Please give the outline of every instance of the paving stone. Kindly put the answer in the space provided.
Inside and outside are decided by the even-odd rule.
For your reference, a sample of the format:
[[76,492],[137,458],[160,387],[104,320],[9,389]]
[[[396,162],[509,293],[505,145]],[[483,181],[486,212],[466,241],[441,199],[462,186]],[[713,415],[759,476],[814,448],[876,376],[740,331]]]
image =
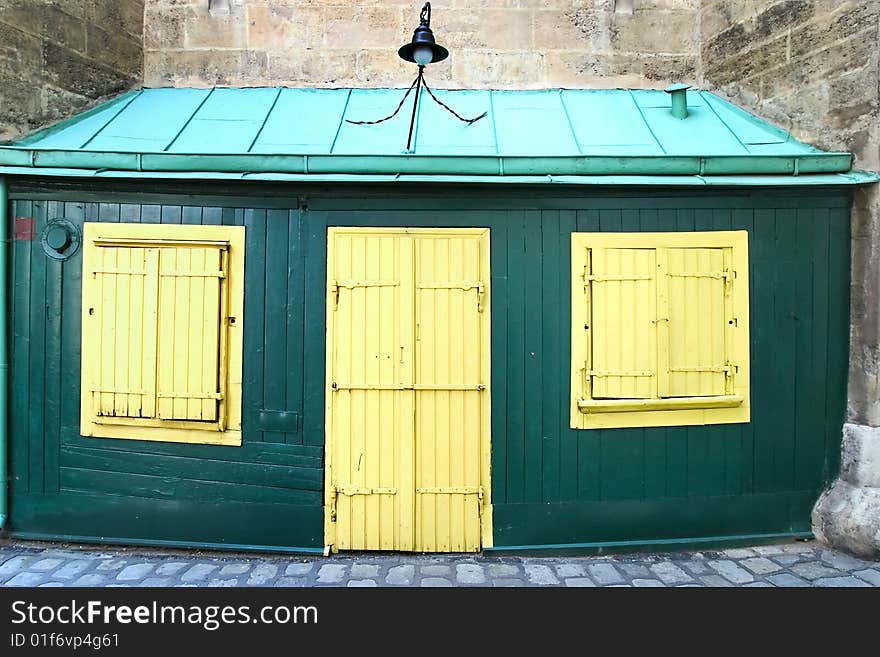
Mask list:
[[556,573],[560,578],[579,577],[585,576],[586,572],[583,566],[579,564],[567,563],[556,565]]
[[156,574],[160,576],[172,576],[176,574],[189,564],[185,562],[166,562],[159,565],[156,570]]
[[559,580],[549,566],[536,564],[525,564],[524,570],[529,582],[533,584],[543,586],[559,584]]
[[767,577],[767,580],[779,587],[809,587],[811,583],[801,578],[788,573],[781,573],[779,574],[771,575]]
[[647,566],[639,564],[626,563],[618,565],[622,570],[632,577],[650,577],[651,574]]
[[772,556],[772,560],[785,567],[787,567],[805,560],[806,556],[799,554],[781,554]]
[[483,567],[477,564],[465,563],[467,564],[457,564],[455,568],[456,572],[456,580],[461,584],[483,584],[487,581]]
[[707,575],[699,578],[706,586],[713,587],[729,587],[733,586],[730,581],[718,575]]
[[820,556],[821,560],[832,567],[844,571],[850,571],[870,567],[874,564],[868,561],[862,560],[844,553],[828,550],[823,550]]
[[78,576],[90,568],[93,564],[93,562],[88,560],[75,560],[67,563],[53,573],[53,578],[66,579],[71,579]]
[[171,583],[171,577],[148,577],[143,580],[140,584],[140,586],[145,587],[168,587]]
[[46,580],[46,575],[42,573],[20,572],[5,583],[4,586],[20,586],[33,587]]
[[108,571],[119,570],[123,568],[127,563],[127,561],[123,559],[112,559],[104,561],[97,565],[96,570],[101,571]]
[[735,562],[728,560],[710,560],[708,563],[710,567],[732,583],[738,584],[742,584],[754,581],[754,577],[751,573],[737,565]]
[[409,563],[404,565],[400,565],[390,568],[387,575],[386,574],[385,582],[392,585],[409,585],[413,582],[415,571],[415,567]]
[[117,575],[116,579],[120,581],[130,581],[142,579],[154,569],[154,564],[150,563],[140,563],[127,566],[121,571]]
[[290,576],[305,576],[312,572],[314,565],[313,563],[295,563],[287,565],[284,574]]
[[347,567],[345,564],[335,564],[330,563],[326,564],[323,564],[318,571],[317,582],[320,583],[333,583],[333,584],[341,582],[344,577]]
[[499,578],[493,580],[493,586],[501,588],[502,587],[523,587],[527,586],[524,580],[519,578]]
[[63,559],[53,558],[43,558],[31,564],[28,568],[28,570],[39,572],[49,572],[63,563]]
[[379,566],[374,564],[355,564],[351,566],[350,573],[350,577],[356,579],[368,579],[378,576],[379,570]]
[[813,544],[805,542],[793,542],[795,543],[784,544],[780,546],[782,551],[789,554],[813,554]]
[[635,587],[663,587],[666,585],[659,580],[653,579],[636,578],[632,580],[632,585]]
[[677,564],[694,575],[702,575],[711,573],[713,571],[708,565],[707,561],[703,560],[691,559],[693,560],[681,561]]
[[752,548],[758,555],[763,556],[769,556],[783,553],[781,547],[777,545],[767,545],[765,546],[756,546]]
[[723,554],[727,557],[731,559],[741,559],[755,556],[755,553],[751,549],[747,548],[731,548],[723,551]]
[[438,577],[428,577],[422,579],[420,583],[420,587],[453,587],[452,583],[449,579]]
[[763,557],[752,557],[754,558],[743,559],[740,564],[752,572],[761,575],[772,573],[781,570],[781,566],[767,558]]
[[264,586],[268,581],[277,576],[278,572],[278,566],[271,564],[260,564],[253,570],[246,583],[249,586]]
[[841,574],[836,569],[830,568],[819,562],[811,561],[793,565],[790,570],[795,574],[809,580],[814,580],[825,577],[830,577]]
[[354,580],[349,580],[346,587],[377,587],[378,585],[375,580],[371,579],[358,579]]
[[864,570],[856,571],[852,574],[869,583],[876,587],[880,587],[880,571],[872,569],[866,569]]
[[774,587],[771,583],[763,581],[756,581],[743,585],[746,587]]
[[623,581],[622,577],[615,567],[609,563],[597,563],[586,566],[590,576],[600,585],[608,585]]
[[9,559],[0,564],[0,577],[16,574],[22,570],[36,558],[34,557],[21,555],[19,556],[15,556]]
[[73,582],[73,586],[101,586],[106,580],[106,576],[98,573],[90,573],[83,575]]
[[57,587],[62,587],[67,586],[67,584],[63,582],[53,581],[38,585],[40,588]]
[[514,577],[522,573],[521,569],[517,566],[510,564],[489,564],[487,568],[489,576],[494,578],[499,577]]
[[[424,565],[420,567],[420,571],[423,576],[430,576],[434,577],[450,575],[452,571],[451,567],[446,565]],[[490,570],[493,566],[489,566]]]
[[298,577],[281,577],[274,583],[273,587],[305,587],[307,582],[306,578]]
[[191,567],[180,576],[180,580],[185,583],[194,582],[200,580],[204,580],[213,572],[217,569],[216,565],[201,563],[203,564],[196,564]]
[[244,574],[250,571],[253,566],[251,564],[243,563],[237,563],[235,564],[229,564],[222,567],[219,572],[219,576],[235,576]]
[[590,578],[586,577],[577,577],[573,578],[567,578],[564,582],[567,587],[596,587],[596,585]]
[[814,581],[814,585],[821,587],[870,587],[870,584],[862,580],[852,576],[839,576],[835,577],[821,578]]
[[693,578],[683,570],[671,562],[660,562],[650,566],[650,570],[666,584],[675,584],[693,581]]
[[236,578],[223,578],[217,577],[215,578],[211,578],[207,583],[207,587],[235,587],[239,586],[239,580]]

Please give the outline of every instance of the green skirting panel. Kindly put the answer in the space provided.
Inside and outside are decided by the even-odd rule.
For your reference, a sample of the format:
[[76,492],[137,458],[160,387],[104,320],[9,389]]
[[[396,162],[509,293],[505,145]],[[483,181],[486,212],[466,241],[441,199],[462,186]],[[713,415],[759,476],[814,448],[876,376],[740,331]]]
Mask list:
[[322,551],[323,508],[319,506],[300,506],[223,500],[215,502],[182,499],[162,500],[121,496],[65,493],[58,496],[15,496],[12,511],[11,536],[151,545],[167,545],[201,547],[219,549],[277,549],[290,552]]
[[562,550],[578,549],[600,551],[602,547],[629,549],[660,544],[685,545],[691,542],[712,543],[748,536],[758,538],[808,535],[810,530],[810,512],[819,491],[735,496],[616,501],[573,502],[553,504],[503,504],[494,506],[494,551],[552,549]]

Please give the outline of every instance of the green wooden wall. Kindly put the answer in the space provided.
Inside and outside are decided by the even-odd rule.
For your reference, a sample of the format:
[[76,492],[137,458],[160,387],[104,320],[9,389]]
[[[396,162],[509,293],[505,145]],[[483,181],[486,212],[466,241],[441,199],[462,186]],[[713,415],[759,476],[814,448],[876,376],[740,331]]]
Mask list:
[[[122,183],[104,189],[13,184],[13,217],[34,217],[38,234],[48,219],[245,225],[246,242],[243,443],[240,448],[82,438],[78,432],[81,253],[61,264],[44,256],[38,240],[13,242],[12,273],[11,528],[16,534],[318,549],[322,544],[322,456],[324,416],[324,301],[327,225],[426,226],[486,226],[491,228],[493,488],[496,546],[627,546],[669,541],[784,535],[809,531],[809,511],[823,485],[836,473],[846,391],[849,289],[849,194],[835,191],[753,191],[573,191],[516,190],[498,198],[496,189],[287,189],[259,187],[183,189],[167,194],[157,187],[136,191]],[[743,425],[576,431],[568,428],[570,298],[569,235],[572,231],[652,231],[745,229],[750,235],[752,423]],[[261,409],[296,411],[300,420],[283,434],[259,423]]]

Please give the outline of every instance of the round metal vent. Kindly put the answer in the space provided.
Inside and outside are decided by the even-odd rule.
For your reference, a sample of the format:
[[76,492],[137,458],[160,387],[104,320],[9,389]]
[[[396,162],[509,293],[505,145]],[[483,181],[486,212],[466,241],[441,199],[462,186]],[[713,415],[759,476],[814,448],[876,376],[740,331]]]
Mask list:
[[49,222],[45,227],[41,234],[40,240],[42,248],[48,257],[58,260],[66,260],[77,252],[81,243],[81,235],[78,227],[66,219],[60,218]]

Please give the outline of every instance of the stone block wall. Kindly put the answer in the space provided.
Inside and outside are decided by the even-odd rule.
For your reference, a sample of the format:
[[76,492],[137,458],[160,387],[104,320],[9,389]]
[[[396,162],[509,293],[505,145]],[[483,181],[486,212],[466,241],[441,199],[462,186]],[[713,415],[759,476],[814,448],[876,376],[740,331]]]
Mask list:
[[13,139],[38,127],[65,117],[99,98],[117,93],[141,82],[143,63],[142,37],[144,0],[0,0],[0,141]]
[[[422,0],[155,0],[146,0],[145,35],[145,83],[149,86],[190,85],[407,86],[415,71],[396,56],[397,47],[409,41],[417,24]],[[448,60],[430,67],[430,80],[439,87],[468,88],[511,88],[661,86],[670,81],[695,81],[699,75],[699,0],[433,0],[432,26],[438,39],[452,51]]]
[[[875,0],[840,1],[836,0],[703,0],[701,7],[701,59],[705,85],[789,130],[797,137],[825,149],[854,152],[857,168],[880,170],[880,3]],[[844,430],[841,476],[820,500],[813,514],[814,533],[829,542],[866,556],[880,556],[880,417],[880,196],[877,185],[857,191],[852,222],[851,346],[847,420]]]

